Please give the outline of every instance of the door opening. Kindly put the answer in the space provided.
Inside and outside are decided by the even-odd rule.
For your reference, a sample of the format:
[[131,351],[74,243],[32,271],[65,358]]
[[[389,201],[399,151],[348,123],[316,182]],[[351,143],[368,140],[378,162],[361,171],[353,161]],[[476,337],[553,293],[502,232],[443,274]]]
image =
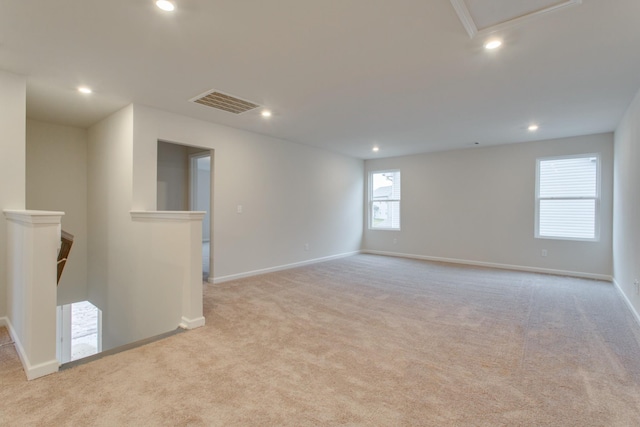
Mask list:
[[211,221],[212,157],[213,150],[204,152],[196,153],[190,155],[190,210],[195,211],[205,211],[206,213],[202,222],[202,254],[203,280],[212,282],[213,272],[212,268],[213,264]]

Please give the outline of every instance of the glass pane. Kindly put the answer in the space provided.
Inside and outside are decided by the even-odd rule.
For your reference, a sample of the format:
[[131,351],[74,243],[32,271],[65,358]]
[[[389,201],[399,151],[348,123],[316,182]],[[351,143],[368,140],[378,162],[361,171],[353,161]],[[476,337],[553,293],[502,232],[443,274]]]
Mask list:
[[540,221],[539,228],[539,235],[542,237],[554,237],[595,239],[595,200],[540,200],[540,206],[539,217]]
[[374,201],[372,204],[371,222],[372,220],[371,228],[400,228],[400,202],[396,201]]
[[400,171],[394,171],[390,172],[372,173],[372,200],[386,200],[393,199],[397,200],[400,199]]
[[543,198],[558,197],[597,197],[597,167],[598,163],[596,157],[580,157],[582,158],[559,159],[541,160],[539,166],[539,197]]

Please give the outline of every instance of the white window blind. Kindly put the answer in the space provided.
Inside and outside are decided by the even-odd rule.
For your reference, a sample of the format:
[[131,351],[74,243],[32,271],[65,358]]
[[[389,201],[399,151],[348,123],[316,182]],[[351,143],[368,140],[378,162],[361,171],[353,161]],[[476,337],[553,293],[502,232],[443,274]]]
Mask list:
[[536,219],[536,237],[584,240],[598,240],[599,186],[599,156],[594,154],[557,158],[538,159],[537,164]]
[[394,171],[371,172],[369,182],[369,225],[371,229],[391,229],[396,230],[400,229],[400,201],[401,197],[400,182],[400,170],[393,170]]

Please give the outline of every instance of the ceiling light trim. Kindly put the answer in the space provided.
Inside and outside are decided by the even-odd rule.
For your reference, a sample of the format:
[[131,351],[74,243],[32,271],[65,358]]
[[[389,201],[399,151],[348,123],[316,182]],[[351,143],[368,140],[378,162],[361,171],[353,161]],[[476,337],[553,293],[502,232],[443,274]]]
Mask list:
[[458,16],[463,26],[472,40],[478,36],[484,36],[513,26],[521,23],[534,17],[549,13],[560,9],[581,4],[583,0],[566,0],[554,5],[531,12],[484,28],[478,28],[467,6],[466,0],[450,0],[450,1]]

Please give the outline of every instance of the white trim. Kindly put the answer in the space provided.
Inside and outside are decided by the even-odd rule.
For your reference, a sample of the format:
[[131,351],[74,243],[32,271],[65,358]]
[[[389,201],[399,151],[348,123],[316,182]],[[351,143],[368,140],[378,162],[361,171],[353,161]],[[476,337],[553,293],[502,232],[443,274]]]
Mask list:
[[0,325],[6,326],[13,341],[17,353],[19,357],[28,380],[32,380],[44,376],[58,372],[59,368],[59,361],[55,359],[33,366],[30,363],[23,347],[19,339],[17,334],[10,321],[6,316],[0,319]]
[[208,283],[213,283],[217,284],[238,279],[279,271],[290,269],[313,264],[319,263],[351,256],[361,253],[361,251],[354,251],[352,252],[344,253],[325,257],[312,259],[304,261],[288,264],[262,269],[224,276],[211,278],[208,278]]
[[199,317],[194,319],[189,319],[183,316],[181,319],[181,323],[179,325],[180,328],[190,330],[188,329],[193,329],[204,326],[205,324],[205,318],[202,316]]
[[561,270],[525,266],[485,262],[459,259],[438,257],[401,253],[390,252],[370,250],[361,250],[362,253],[397,257],[414,259],[465,265],[486,267],[499,269],[519,271],[539,273],[584,278],[612,282],[612,276],[599,274]]
[[3,210],[4,214],[8,220],[15,222],[29,225],[38,224],[60,224],[61,218],[66,213],[57,211],[20,210]]
[[612,281],[615,287],[621,295],[627,306],[630,310],[634,318],[638,324],[639,326],[640,324],[640,315],[633,305],[630,300],[622,289],[619,284],[615,278],[613,278]]
[[131,218],[135,221],[202,221],[206,212],[202,211],[130,211]]
[[478,29],[466,5],[465,0],[450,0],[452,5],[457,13],[460,20],[471,39],[472,39],[479,35],[486,35],[497,31],[506,29],[520,23],[533,17],[541,15],[570,6],[582,4],[582,0],[565,0],[564,2],[541,9],[491,26],[482,29]]

